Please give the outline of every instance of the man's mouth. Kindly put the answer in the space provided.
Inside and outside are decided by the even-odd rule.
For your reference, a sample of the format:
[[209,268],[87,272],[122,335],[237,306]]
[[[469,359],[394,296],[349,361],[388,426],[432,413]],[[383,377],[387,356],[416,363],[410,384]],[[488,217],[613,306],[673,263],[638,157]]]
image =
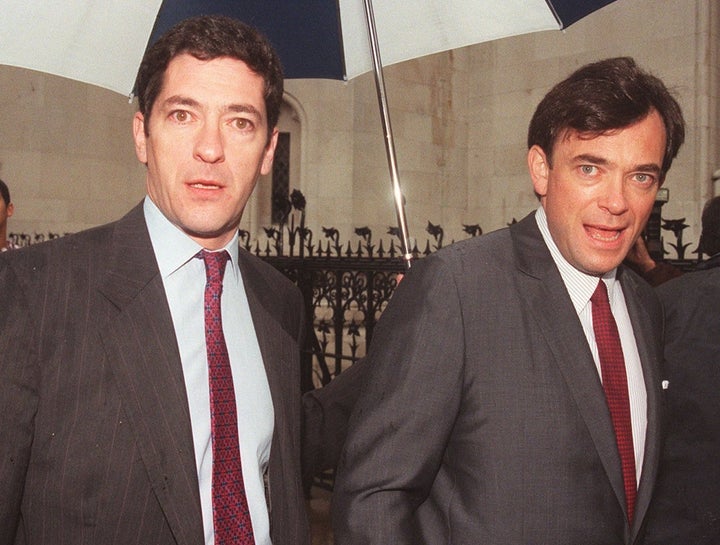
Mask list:
[[221,186],[219,184],[207,181],[197,181],[189,184],[192,188],[204,189],[221,189]]
[[602,228],[598,227],[586,226],[586,231],[591,238],[603,242],[611,242],[615,241],[619,239],[622,233],[623,229],[610,229]]

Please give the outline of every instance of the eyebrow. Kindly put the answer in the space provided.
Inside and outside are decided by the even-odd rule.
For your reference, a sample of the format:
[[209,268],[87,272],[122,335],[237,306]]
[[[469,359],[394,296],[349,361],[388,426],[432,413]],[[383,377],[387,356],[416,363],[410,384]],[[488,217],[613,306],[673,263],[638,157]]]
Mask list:
[[162,102],[163,106],[172,106],[177,105],[195,107],[199,107],[199,102],[191,98],[180,95],[175,95],[170,97],[169,97]]
[[[574,161],[577,163],[588,163],[605,166],[611,162],[602,157],[589,154],[581,154],[574,157]],[[644,164],[635,165],[632,170],[634,171],[649,172],[659,174],[661,173],[661,167],[654,163],[650,163]]]
[[[196,108],[201,108],[201,104],[196,99],[181,95],[174,95],[163,101],[163,106],[186,106]],[[225,112],[250,114],[260,119],[263,117],[261,112],[255,107],[253,105],[239,103],[241,104],[230,104],[224,107]]]
[[258,109],[251,105],[247,104],[231,104],[226,107],[227,111],[238,113],[246,113],[254,115],[258,117],[258,118],[262,118],[262,114]]

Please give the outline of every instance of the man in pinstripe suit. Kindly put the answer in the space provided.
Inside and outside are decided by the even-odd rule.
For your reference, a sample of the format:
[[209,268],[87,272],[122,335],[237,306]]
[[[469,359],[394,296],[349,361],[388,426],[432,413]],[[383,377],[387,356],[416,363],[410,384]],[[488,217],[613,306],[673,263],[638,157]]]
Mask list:
[[168,33],[146,53],[138,78],[139,111],[133,121],[137,157],[147,166],[147,199],[117,222],[18,252],[4,253],[0,264],[0,544],[217,544],[211,496],[212,450],[203,307],[204,265],[196,256],[201,251],[227,251],[230,257],[222,287],[222,318],[237,403],[240,454],[255,543],[299,545],[309,543],[300,476],[300,423],[299,343],[304,327],[301,295],[292,284],[266,264],[237,248],[237,228],[245,205],[260,174],[270,171],[277,135],[276,125],[283,93],[282,74],[277,57],[265,39],[246,25],[220,16],[186,20]]

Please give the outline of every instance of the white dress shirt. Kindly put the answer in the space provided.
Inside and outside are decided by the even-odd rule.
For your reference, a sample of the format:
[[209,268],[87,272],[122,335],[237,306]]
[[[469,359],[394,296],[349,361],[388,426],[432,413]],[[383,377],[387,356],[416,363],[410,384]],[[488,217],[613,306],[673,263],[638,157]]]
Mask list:
[[[195,257],[202,248],[166,218],[148,196],[144,203],[145,217],[171,312],[183,369],[190,413],[206,545],[214,545],[211,487],[212,481],[212,450],[208,371],[204,321],[204,294],[206,279],[204,261]],[[268,462],[274,425],[274,411],[268,382],[238,264],[238,239],[237,234],[224,249],[231,255],[224,276],[221,303],[223,328],[232,370],[237,403],[239,441],[244,481],[256,544],[271,545],[269,534],[269,522],[263,476]]]
[[[647,423],[647,398],[641,363],[633,330],[620,282],[616,282],[616,268],[601,277],[607,286],[610,306],[618,328],[626,369],[630,407],[636,470],[636,480],[639,484],[642,469]],[[574,267],[563,257],[553,240],[548,227],[546,215],[542,206],[537,209],[535,217],[544,240],[560,273],[578,315],[594,359],[600,380],[602,379],[599,357],[592,322],[592,307],[590,299],[598,284],[598,277],[585,274]]]

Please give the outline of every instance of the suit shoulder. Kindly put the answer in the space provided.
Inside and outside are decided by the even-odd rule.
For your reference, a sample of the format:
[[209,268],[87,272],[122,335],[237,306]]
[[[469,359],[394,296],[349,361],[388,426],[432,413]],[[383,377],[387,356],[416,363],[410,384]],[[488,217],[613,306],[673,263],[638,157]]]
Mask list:
[[66,267],[89,258],[96,259],[103,259],[104,252],[109,246],[113,231],[114,223],[101,226],[56,238],[48,241],[31,245],[5,254],[8,266],[16,269],[22,275],[42,272],[59,266]]
[[676,306],[693,305],[702,299],[706,299],[710,298],[717,299],[720,295],[720,268],[716,268],[698,271],[689,272],[677,278],[671,280],[657,287],[656,291],[664,306],[668,308]]
[[[398,286],[398,291],[410,289],[417,293],[445,294],[440,297],[456,297],[462,300],[464,294],[494,291],[508,276],[507,271],[511,270],[513,257],[510,238],[506,228],[495,232],[453,243],[421,259],[416,260],[402,282]],[[478,277],[483,277],[483,282],[477,282]]]
[[695,290],[702,287],[720,288],[720,268],[708,269],[688,272],[657,287],[657,293],[664,297],[671,294],[678,293],[689,290]]
[[451,269],[466,272],[471,268],[473,272],[484,267],[497,266],[502,262],[512,258],[511,241],[508,229],[504,228],[490,233],[456,242],[439,250],[420,260],[416,263],[423,263],[422,268],[450,267]]
[[302,305],[302,295],[299,288],[286,276],[269,263],[245,250],[241,249],[239,255],[239,264],[243,280],[246,288],[256,294],[267,307],[286,306],[288,302],[297,305]]
[[[535,252],[549,252],[544,244],[537,244],[542,240],[533,212],[520,221],[508,227],[501,228],[483,235],[456,242],[436,252],[422,261],[428,259],[443,262],[453,262],[464,269],[471,269],[470,272],[475,272],[479,269],[486,267],[502,270],[508,270],[514,267],[518,257],[518,246],[524,246],[526,252],[529,248]],[[522,239],[522,244],[517,240]]]

